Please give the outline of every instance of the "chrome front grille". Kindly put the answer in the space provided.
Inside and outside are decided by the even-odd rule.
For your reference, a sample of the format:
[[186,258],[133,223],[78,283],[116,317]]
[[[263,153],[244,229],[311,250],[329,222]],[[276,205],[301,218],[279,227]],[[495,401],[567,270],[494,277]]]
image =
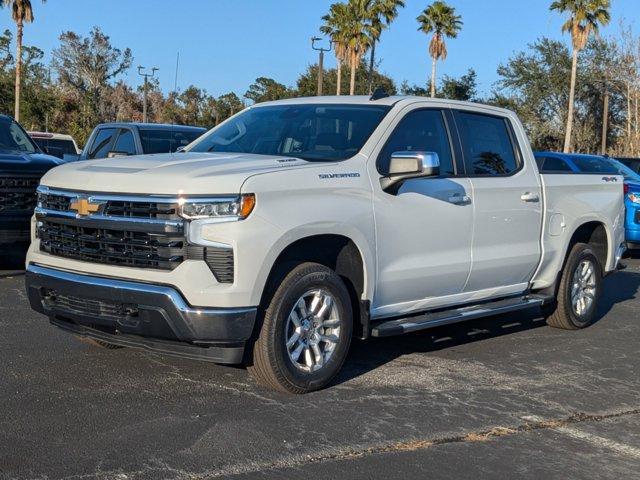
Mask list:
[[183,236],[176,236],[107,228],[96,228],[79,225],[73,225],[58,223],[54,221],[43,220],[38,223],[38,235],[40,239],[40,247],[42,251],[59,256],[97,263],[143,268],[174,269],[186,259],[186,242]]
[[7,213],[32,213],[36,205],[36,191],[39,181],[39,177],[19,176],[3,176],[0,179],[0,214]]
[[178,218],[178,204],[166,204],[155,202],[110,201],[109,201],[105,205],[104,215],[128,217],[158,219],[163,218],[167,219],[171,218],[175,219]]
[[129,196],[118,196],[84,195],[79,193],[51,191],[43,188],[38,194],[38,203],[41,208],[52,211],[63,212],[70,211],[71,203],[77,198],[86,198],[90,201],[94,201],[100,205],[100,213],[107,216],[146,219],[160,219],[181,221],[178,212],[178,204],[175,199],[159,199],[155,201],[147,201],[143,198],[137,198]]
[[151,268],[165,270],[173,270],[186,260],[204,260],[219,283],[234,283],[234,252],[232,248],[189,245],[186,236],[185,222],[178,214],[179,202],[177,198],[142,196],[95,194],[52,190],[47,187],[38,187],[38,204],[36,209],[37,231],[41,251],[56,256],[89,262],[138,268]]

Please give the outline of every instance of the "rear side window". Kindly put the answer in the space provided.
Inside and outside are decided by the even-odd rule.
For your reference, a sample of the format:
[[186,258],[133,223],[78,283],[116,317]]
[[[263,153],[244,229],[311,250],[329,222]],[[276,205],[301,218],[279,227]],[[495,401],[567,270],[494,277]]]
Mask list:
[[430,109],[410,111],[399,123],[389,138],[378,159],[377,167],[379,172],[383,174],[388,173],[391,156],[395,152],[407,151],[428,152],[434,152],[438,154],[440,162],[440,171],[442,175],[455,175],[453,164],[453,159],[449,137],[442,111]]
[[495,176],[508,175],[518,170],[519,164],[508,124],[506,119],[482,114],[458,111],[456,115],[456,120],[461,139],[467,174],[477,176]]
[[618,169],[612,164],[600,157],[572,157],[572,160],[580,171],[584,173],[596,173],[619,174]]
[[62,150],[66,154],[70,154],[74,155],[77,154],[74,143],[70,140],[57,139],[41,138],[35,138],[34,140],[43,150],[50,147],[58,148]]
[[89,159],[95,159],[106,158],[112,144],[116,129],[112,128],[105,128],[98,131],[89,151],[88,156]]
[[538,157],[537,159],[540,172],[571,172],[572,170],[570,166],[563,159],[552,157],[542,157],[543,163],[538,161]]
[[119,154],[134,155],[136,154],[135,142],[133,134],[131,130],[127,129],[122,129],[111,151],[116,152]]
[[200,136],[204,133],[200,131],[174,129],[176,130],[146,130],[140,130],[140,137],[142,144],[143,152],[146,154],[175,152],[180,147],[184,147]]

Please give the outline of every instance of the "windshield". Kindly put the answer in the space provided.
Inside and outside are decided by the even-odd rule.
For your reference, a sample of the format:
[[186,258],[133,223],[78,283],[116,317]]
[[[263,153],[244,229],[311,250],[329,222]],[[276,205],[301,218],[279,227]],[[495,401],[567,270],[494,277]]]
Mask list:
[[593,156],[594,157],[572,157],[572,160],[581,172],[592,173],[597,173],[618,174],[623,176],[625,180],[640,181],[640,176],[632,170],[620,162],[616,160],[609,158]]
[[10,152],[14,152],[37,153],[37,148],[36,147],[30,138],[19,125],[18,123],[11,119],[7,118],[0,118],[0,151]]
[[338,161],[352,157],[360,150],[390,108],[386,106],[354,105],[332,105],[305,104],[301,105],[281,105],[249,108],[210,132],[187,150],[195,152],[228,152],[291,156],[310,161]]

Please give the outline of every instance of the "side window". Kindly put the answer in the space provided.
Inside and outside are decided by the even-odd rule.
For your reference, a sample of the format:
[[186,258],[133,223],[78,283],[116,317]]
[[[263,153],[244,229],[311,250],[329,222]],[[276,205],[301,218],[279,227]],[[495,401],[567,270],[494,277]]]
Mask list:
[[450,141],[442,111],[430,109],[410,111],[398,124],[385,145],[378,158],[377,167],[380,174],[388,172],[391,155],[395,152],[404,151],[419,151],[434,152],[438,154],[440,161],[440,171],[442,175],[455,175]]
[[519,166],[509,129],[507,119],[488,115],[459,111],[456,115],[456,121],[460,133],[467,174],[478,176],[490,176],[507,175],[517,170]]
[[88,158],[91,159],[95,159],[106,158],[111,146],[116,129],[112,128],[106,128],[98,131],[98,132],[89,151]]
[[572,171],[571,167],[567,163],[567,162],[559,158],[551,157],[547,157],[544,163],[544,167],[539,171],[544,172],[570,172]]
[[127,129],[121,129],[117,139],[114,145],[110,150],[112,151],[129,155],[135,155],[136,153],[135,142],[133,134],[131,130]]
[[546,161],[546,157],[542,157],[536,156],[535,159],[538,169],[541,173],[543,171],[545,162]]
[[168,153],[176,150],[173,143],[173,134],[171,130],[140,130],[140,137],[144,154]]

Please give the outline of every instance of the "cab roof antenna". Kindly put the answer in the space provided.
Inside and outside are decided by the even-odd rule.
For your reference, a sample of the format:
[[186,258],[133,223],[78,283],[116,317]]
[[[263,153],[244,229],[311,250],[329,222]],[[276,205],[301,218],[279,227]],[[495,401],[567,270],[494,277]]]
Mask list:
[[389,97],[389,95],[383,87],[377,87],[373,93],[370,98],[370,101],[373,101]]

